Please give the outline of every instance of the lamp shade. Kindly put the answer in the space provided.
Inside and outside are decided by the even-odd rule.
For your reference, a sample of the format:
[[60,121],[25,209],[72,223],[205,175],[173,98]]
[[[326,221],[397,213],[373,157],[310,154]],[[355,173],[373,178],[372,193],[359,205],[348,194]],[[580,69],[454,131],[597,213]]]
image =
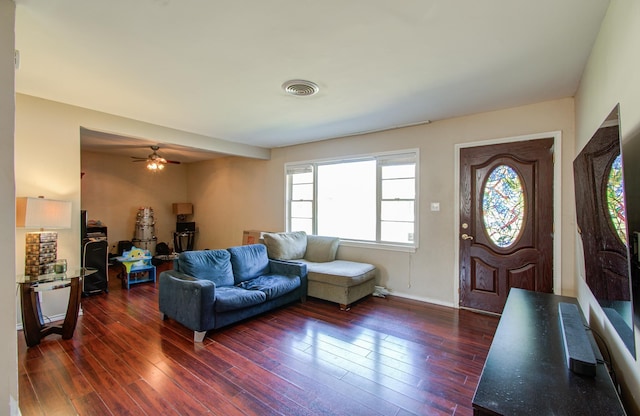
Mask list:
[[193,207],[192,203],[173,203],[173,214],[180,215],[189,215],[193,213]]
[[18,197],[16,200],[16,227],[40,229],[67,229],[71,228],[72,212],[72,206],[71,201],[64,201],[41,198],[25,197]]

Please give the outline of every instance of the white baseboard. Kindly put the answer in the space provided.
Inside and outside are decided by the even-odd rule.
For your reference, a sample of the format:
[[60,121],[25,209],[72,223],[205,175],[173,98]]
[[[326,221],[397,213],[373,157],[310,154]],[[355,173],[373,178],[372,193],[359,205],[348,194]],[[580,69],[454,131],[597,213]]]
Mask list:
[[399,297],[418,301],[428,303],[454,308],[458,308],[451,302],[444,302],[439,300],[428,298],[416,296],[399,292],[393,291],[389,293],[389,296],[395,296]]

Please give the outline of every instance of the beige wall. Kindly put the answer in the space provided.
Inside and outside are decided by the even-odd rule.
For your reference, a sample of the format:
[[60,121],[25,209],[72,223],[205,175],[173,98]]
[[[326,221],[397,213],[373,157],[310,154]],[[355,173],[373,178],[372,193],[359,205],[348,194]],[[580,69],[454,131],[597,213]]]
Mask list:
[[[640,55],[638,51],[640,44],[640,2],[633,0],[612,0],[598,37],[586,66],[576,98],[576,154],[584,147],[594,132],[617,103],[620,103],[621,134],[623,140],[631,134],[640,130]],[[612,352],[614,364],[619,378],[623,381],[625,401],[633,407],[634,414],[640,414],[640,362],[629,353],[605,317],[600,307],[585,284],[583,276],[578,273],[576,279],[579,300],[585,314],[594,328],[604,335]],[[581,251],[577,250],[577,270],[583,270],[584,259]],[[636,350],[640,352],[640,332],[636,326]]]
[[[455,202],[457,185],[454,179],[457,167],[455,145],[554,131],[562,131],[562,155],[563,178],[555,178],[563,190],[559,209],[562,222],[562,243],[560,249],[562,268],[555,272],[563,275],[561,293],[574,295],[574,206],[572,172],[574,146],[573,99],[565,99],[436,122],[432,124],[277,149],[272,149],[272,161],[259,161],[237,158],[225,158],[191,165],[189,169],[189,198],[197,207],[195,218],[201,230],[198,237],[198,248],[218,248],[241,244],[242,230],[251,229],[279,231],[285,228],[285,202],[284,163],[413,148],[420,148],[420,198],[419,202],[420,248],[414,253],[341,246],[337,257],[371,262],[380,268],[379,282],[401,296],[447,305],[455,305],[458,274],[456,259],[458,240],[455,224],[458,212]],[[430,202],[439,202],[441,211],[430,212]]]
[[88,219],[99,220],[108,227],[108,238],[111,253],[117,253],[117,241],[134,239],[135,235],[136,216],[140,207],[150,207],[154,210],[155,232],[158,242],[165,242],[172,246],[172,233],[175,228],[176,216],[172,212],[172,204],[178,202],[187,202],[187,165],[168,165],[163,171],[154,173],[148,171],[143,163],[132,163],[130,157],[91,152],[81,152],[81,168],[84,175],[81,181],[81,209],[87,210]]
[[0,255],[2,259],[4,278],[0,279],[0,304],[3,308],[0,312],[0,333],[3,334],[0,344],[0,391],[3,396],[0,400],[0,415],[19,415],[18,405],[17,334],[15,329],[16,315],[15,300],[16,286],[13,277],[15,273],[14,261],[15,255],[15,241],[14,237],[15,221],[14,158],[14,115],[15,111],[14,94],[14,69],[13,60],[14,50],[15,4],[10,0],[0,0],[0,164],[0,193],[4,196],[0,201],[0,229],[4,230],[4,235],[0,240]]
[[279,197],[281,184],[276,178],[282,179],[283,166],[267,161],[258,161],[244,158],[232,157],[190,164],[188,172],[188,198],[194,205],[194,219],[199,230],[196,239],[196,248],[203,249],[223,248],[241,244],[243,229],[282,230],[282,206],[284,201]]

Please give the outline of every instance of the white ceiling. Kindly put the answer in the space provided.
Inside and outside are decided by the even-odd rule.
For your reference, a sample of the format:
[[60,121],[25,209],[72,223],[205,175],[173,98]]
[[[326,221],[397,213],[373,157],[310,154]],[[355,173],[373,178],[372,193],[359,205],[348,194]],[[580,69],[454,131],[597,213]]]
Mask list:
[[[20,66],[16,74],[16,88],[18,92],[229,141],[270,148],[380,130],[570,96],[574,94],[610,0],[252,0],[16,0],[16,48],[20,53]],[[320,92],[310,98],[286,95],[280,86],[289,79],[307,79],[319,84]],[[131,144],[124,138],[111,137],[119,145]]]

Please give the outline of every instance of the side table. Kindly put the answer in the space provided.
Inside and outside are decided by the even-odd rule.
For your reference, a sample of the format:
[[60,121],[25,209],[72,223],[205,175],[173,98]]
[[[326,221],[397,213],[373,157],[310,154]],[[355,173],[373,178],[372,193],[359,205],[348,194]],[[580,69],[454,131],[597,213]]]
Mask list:
[[174,254],[162,255],[157,255],[153,257],[152,262],[156,267],[157,273],[158,275],[164,271],[172,270],[174,262],[178,257],[178,253],[172,253]]
[[[20,291],[23,330],[27,346],[31,347],[39,344],[42,338],[51,334],[61,334],[63,339],[71,339],[75,330],[80,306],[82,287],[82,282],[85,276],[95,273],[97,269],[82,268],[62,273],[54,273],[36,276],[27,276],[21,275],[16,278]],[[70,294],[66,314],[62,325],[51,325],[45,324],[42,315],[38,292],[60,289],[70,287]]]
[[185,251],[194,251],[194,243],[196,231],[179,231],[181,232],[176,231],[174,234],[174,250],[178,253]]

